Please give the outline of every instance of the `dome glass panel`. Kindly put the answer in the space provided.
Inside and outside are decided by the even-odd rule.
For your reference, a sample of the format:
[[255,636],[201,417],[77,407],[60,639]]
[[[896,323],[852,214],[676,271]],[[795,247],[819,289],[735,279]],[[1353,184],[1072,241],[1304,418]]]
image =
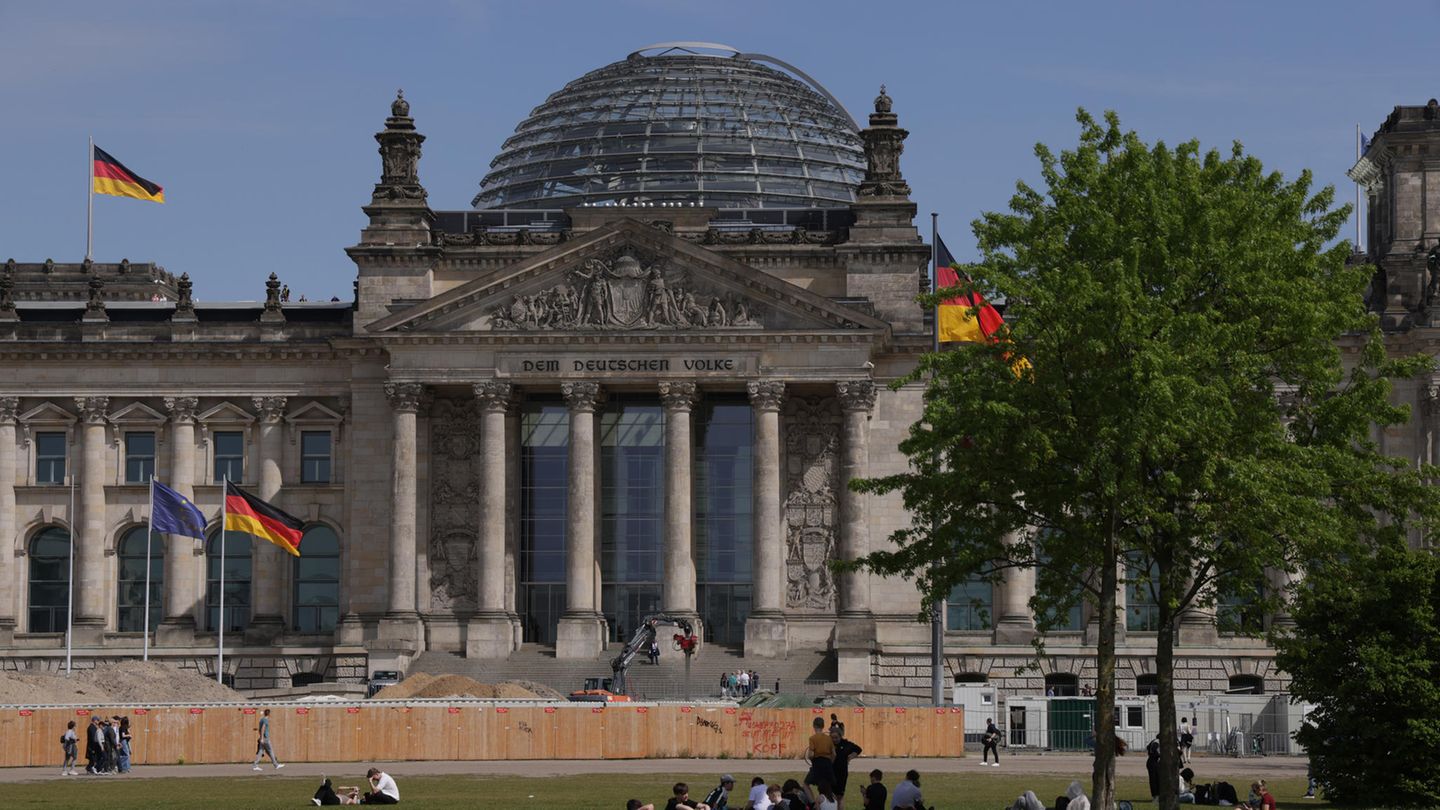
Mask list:
[[797,208],[846,206],[852,204],[865,167],[863,146],[851,117],[824,91],[787,72],[760,63],[761,58],[717,46],[725,55],[702,53],[688,47],[667,47],[651,57],[641,50],[620,61],[590,72],[556,92],[521,122],[492,163],[472,204],[478,208],[556,208],[586,205],[630,205],[646,203],[681,203],[726,208]]

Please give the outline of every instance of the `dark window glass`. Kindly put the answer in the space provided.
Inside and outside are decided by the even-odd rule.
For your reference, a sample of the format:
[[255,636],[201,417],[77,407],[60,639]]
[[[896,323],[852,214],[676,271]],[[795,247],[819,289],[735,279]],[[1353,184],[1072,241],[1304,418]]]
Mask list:
[[1153,632],[1159,630],[1159,608],[1153,594],[1158,569],[1152,564],[1148,571],[1140,567],[1138,562],[1131,560],[1127,562],[1126,607],[1126,629],[1130,631]]
[[521,416],[521,452],[520,579],[523,631],[526,640],[544,644],[554,644],[556,625],[565,608],[565,551],[567,534],[569,415],[567,405],[557,401],[528,402]]
[[36,435],[36,484],[64,484],[66,475],[66,434],[62,432],[41,432]]
[[742,395],[708,397],[696,408],[694,429],[696,444],[693,465],[694,552],[697,572],[697,597],[707,641],[724,644],[742,644],[752,596],[753,568],[753,409]]
[[150,533],[146,525],[130,529],[121,539],[118,549],[117,615],[119,632],[145,632],[147,537],[149,541],[149,629],[153,630],[163,616],[164,541],[162,535]]
[[29,574],[28,628],[31,633],[60,633],[65,631],[69,598],[70,536],[67,529],[53,526],[42,530],[32,537],[28,548]]
[[329,483],[331,479],[332,456],[331,451],[332,435],[330,431],[303,431],[301,439],[302,458],[301,463],[301,483]]
[[233,482],[242,483],[244,470],[244,434],[240,431],[218,431],[213,434],[214,450],[214,482],[220,483],[228,479]]
[[659,610],[663,551],[662,534],[664,501],[663,480],[664,415],[655,397],[614,397],[600,417],[601,471],[601,543],[602,609],[608,618],[613,639],[627,641],[646,614]]
[[302,633],[327,633],[333,631],[338,620],[338,604],[340,573],[340,545],[338,536],[330,527],[323,525],[309,527],[303,534],[300,547],[302,555],[294,558],[294,594],[293,613],[294,629]]
[[1231,694],[1253,694],[1257,695],[1264,694],[1264,678],[1258,675],[1242,674],[1230,676],[1229,681],[1229,687],[1227,692]]
[[1060,697],[1075,697],[1079,695],[1078,684],[1078,677],[1072,674],[1060,673],[1056,673],[1045,676],[1046,690],[1047,696]]
[[946,604],[946,628],[951,631],[981,631],[990,629],[993,604],[993,588],[991,583],[976,575],[967,582],[954,588],[948,598]]
[[125,436],[125,481],[130,484],[147,483],[154,474],[156,445],[155,434],[151,432],[127,432]]
[[1240,634],[1257,634],[1263,630],[1264,617],[1258,605],[1264,594],[1263,583],[1256,583],[1254,587],[1249,588],[1229,586],[1222,590],[1217,605],[1217,626],[1221,632]]
[[[242,631],[250,619],[252,563],[251,558],[251,536],[242,533],[227,532],[223,533],[225,631],[230,632]],[[206,630],[216,631],[219,627],[222,532],[216,531],[209,537],[207,549]]]
[[1159,680],[1157,675],[1151,674],[1144,674],[1136,676],[1136,694],[1141,696],[1152,695],[1159,695]]

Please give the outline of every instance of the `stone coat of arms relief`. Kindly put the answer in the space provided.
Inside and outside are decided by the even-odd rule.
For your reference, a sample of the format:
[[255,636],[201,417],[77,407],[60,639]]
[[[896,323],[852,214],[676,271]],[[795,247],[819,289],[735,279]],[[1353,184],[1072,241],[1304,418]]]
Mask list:
[[683,273],[666,270],[659,261],[645,266],[631,251],[624,251],[610,259],[591,259],[568,272],[565,281],[531,294],[518,294],[494,307],[489,314],[492,330],[677,330],[707,328],[762,328],[751,303],[738,296],[704,289],[690,282]]
[[837,484],[841,417],[835,398],[797,396],[787,400],[785,418],[786,499],[784,503],[787,591],[787,608],[801,610],[834,611],[837,600],[836,582],[828,563],[837,556]]
[[429,544],[431,609],[470,612],[477,605],[476,557],[478,544],[476,533],[479,485],[475,459],[480,453],[480,423],[473,399],[436,398],[430,412],[430,460],[431,522]]

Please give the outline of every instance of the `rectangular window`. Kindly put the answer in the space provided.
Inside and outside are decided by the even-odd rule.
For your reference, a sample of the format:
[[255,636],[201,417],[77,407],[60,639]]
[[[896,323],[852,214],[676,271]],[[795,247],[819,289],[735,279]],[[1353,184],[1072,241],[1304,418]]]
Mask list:
[[213,434],[214,450],[214,483],[221,483],[227,479],[233,482],[243,482],[244,460],[244,434],[240,431],[218,431]]
[[946,602],[946,629],[952,631],[981,631],[990,629],[991,609],[993,605],[993,588],[991,583],[977,575],[965,583],[955,587]]
[[1147,632],[1158,631],[1160,622],[1159,609],[1153,591],[1158,574],[1158,567],[1152,563],[1148,570],[1140,567],[1138,560],[1127,560],[1126,571],[1127,582],[1126,587],[1126,631]]
[[301,475],[301,483],[330,483],[332,462],[331,449],[332,435],[330,431],[303,431],[301,439],[302,464]]
[[1132,706],[1126,706],[1127,726],[1131,728],[1143,728],[1144,723],[1143,706]]
[[125,482],[129,484],[148,483],[154,473],[156,444],[154,432],[127,432],[125,436]]
[[66,434],[62,432],[44,432],[36,434],[36,484],[64,484],[66,475]]

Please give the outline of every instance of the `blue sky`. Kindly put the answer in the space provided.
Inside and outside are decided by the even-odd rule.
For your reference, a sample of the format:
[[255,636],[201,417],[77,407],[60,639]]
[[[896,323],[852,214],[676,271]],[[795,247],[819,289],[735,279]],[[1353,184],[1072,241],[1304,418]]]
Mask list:
[[189,272],[201,300],[259,299],[270,271],[310,299],[349,298],[354,269],[342,249],[356,242],[379,163],[374,140],[396,88],[403,87],[426,142],[420,174],[435,209],[465,209],[503,140],[531,109],[569,80],[651,43],[680,39],[719,42],[785,59],[823,82],[862,122],[880,83],[886,84],[910,136],[902,164],[921,212],[916,223],[928,234],[928,211],[938,211],[947,243],[962,259],[975,255],[968,223],[982,211],[1005,208],[1017,179],[1035,179],[1034,143],[1067,148],[1076,141],[1075,108],[1113,109],[1148,141],[1193,139],[1224,149],[1237,138],[1270,167],[1291,175],[1307,167],[1349,202],[1355,191],[1343,173],[1353,163],[1355,124],[1372,132],[1396,104],[1421,104],[1440,93],[1435,31],[1440,29],[1440,1],[1391,0],[1382,16],[1355,2],[1058,3],[661,1],[558,2],[86,2],[0,0],[0,153],[7,190],[0,197],[0,259],[78,261],[84,253],[87,135],[138,173],[166,187],[165,206],[100,196],[95,201],[95,259],[158,262],[174,273]]

